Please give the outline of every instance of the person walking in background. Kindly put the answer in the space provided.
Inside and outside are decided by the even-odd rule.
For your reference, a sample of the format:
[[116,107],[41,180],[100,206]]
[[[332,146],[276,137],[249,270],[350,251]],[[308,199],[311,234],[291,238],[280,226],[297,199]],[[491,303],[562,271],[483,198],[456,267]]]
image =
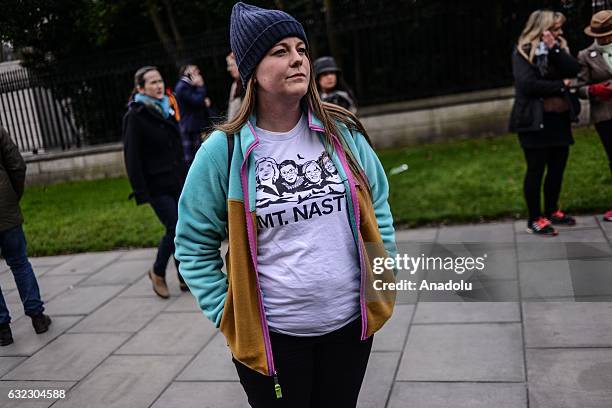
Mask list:
[[[0,253],[12,271],[24,310],[26,315],[30,317],[36,334],[47,332],[52,319],[44,313],[44,305],[40,295],[38,283],[26,253],[26,238],[22,227],[23,219],[19,203],[24,192],[26,171],[26,165],[17,147],[13,142],[5,129],[0,126]],[[0,346],[5,346],[14,343],[10,326],[11,318],[4,298],[0,290]]]
[[[394,230],[388,199],[388,182],[381,164],[367,140],[366,132],[359,120],[348,111],[332,104],[322,104],[318,96],[308,52],[308,42],[302,25],[285,12],[238,3],[231,10],[230,41],[246,91],[239,116],[217,128],[203,144],[189,172],[179,205],[176,245],[181,271],[201,309],[225,335],[242,385],[252,407],[355,407],[369,358],[373,335],[392,314],[395,292],[384,294],[372,289],[372,266],[368,260],[375,252],[383,256],[395,253]],[[278,185],[281,178],[294,179],[280,173],[312,161],[322,174],[316,160],[325,152],[330,155],[343,180],[336,193],[304,194],[300,202],[284,199]],[[222,272],[221,243],[228,235],[227,275]],[[388,273],[376,279],[393,280],[393,272]]]
[[322,101],[335,104],[355,113],[357,112],[355,98],[351,89],[346,84],[341,75],[341,71],[332,57],[328,56],[323,56],[314,61],[314,66],[316,78],[316,84]]
[[[175,230],[178,214],[178,201],[186,175],[186,166],[184,161],[180,133],[167,97],[164,93],[164,82],[157,68],[152,66],[145,66],[136,71],[134,79],[135,87],[126,113],[123,120],[124,159],[129,180],[133,190],[132,195],[138,205],[149,203],[165,228],[165,233],[159,244],[155,262],[148,274],[152,282],[154,293],[163,298],[169,298],[169,293],[165,278],[168,260],[174,253],[174,244]],[[181,290],[188,290],[180,274],[178,275]],[[178,272],[179,263],[175,257],[175,264]]]
[[182,66],[179,70],[179,74],[180,78],[175,86],[174,92],[181,113],[179,124],[182,140],[184,159],[189,167],[202,141],[202,133],[212,128],[212,122],[209,110],[211,107],[211,100],[207,96],[207,90],[203,78],[199,69],[196,65],[190,64]]
[[[582,67],[577,79],[578,94],[581,98],[590,100],[590,118],[598,133],[607,155],[610,169],[612,174],[612,10],[603,10],[593,15],[589,26],[585,28],[585,33],[595,40],[592,45],[579,52],[578,59]],[[604,214],[603,219],[612,223],[612,208]]]
[[[577,120],[580,105],[568,87],[580,69],[579,63],[570,54],[566,41],[562,36],[565,19],[562,13],[546,10],[537,10],[531,14],[520,36],[512,58],[512,64],[515,87],[515,99],[510,118],[509,130],[517,133],[525,156],[527,167],[524,182],[524,192],[529,214],[527,225],[527,232],[548,236],[558,235],[553,225],[575,225],[575,219],[560,210],[558,204],[564,172],[569,154],[569,146],[574,143],[571,128],[571,122]],[[544,213],[542,213],[540,199],[542,188],[542,179],[546,171],[544,186]]]
[[233,80],[230,90],[228,102],[227,115],[227,122],[232,121],[237,115],[240,109],[244,92],[244,88],[240,80],[240,76],[234,55],[232,51],[226,58],[227,70]]

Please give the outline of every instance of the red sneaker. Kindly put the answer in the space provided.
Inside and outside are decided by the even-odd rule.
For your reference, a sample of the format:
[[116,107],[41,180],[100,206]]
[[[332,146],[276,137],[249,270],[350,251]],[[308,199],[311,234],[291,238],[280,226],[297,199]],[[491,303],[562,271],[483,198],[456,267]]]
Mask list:
[[550,221],[546,217],[541,217],[536,221],[528,221],[527,232],[530,233],[545,236],[555,236],[559,233],[552,226]]
[[608,222],[612,222],[612,210],[608,210],[605,214],[604,213],[603,220]]
[[560,210],[557,210],[557,211],[552,214],[551,214],[549,218],[552,223],[553,224],[557,225],[561,225],[572,226],[576,224],[576,222],[574,218],[566,214]]

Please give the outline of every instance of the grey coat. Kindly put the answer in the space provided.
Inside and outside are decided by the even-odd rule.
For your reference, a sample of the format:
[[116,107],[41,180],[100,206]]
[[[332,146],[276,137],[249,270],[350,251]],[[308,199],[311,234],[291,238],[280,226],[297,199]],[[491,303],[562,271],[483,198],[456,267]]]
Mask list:
[[588,90],[589,85],[608,81],[612,81],[612,71],[604,59],[602,52],[595,41],[592,45],[579,52],[578,59],[582,67],[577,78],[578,93],[579,97],[590,101],[590,114],[592,123],[598,123],[612,119],[612,101],[607,101],[603,102],[594,97],[590,96]]
[[17,147],[10,137],[8,133],[4,128],[0,127],[0,232],[22,224],[23,220],[22,214],[19,205],[19,201],[23,195],[24,189],[26,170],[26,165]]

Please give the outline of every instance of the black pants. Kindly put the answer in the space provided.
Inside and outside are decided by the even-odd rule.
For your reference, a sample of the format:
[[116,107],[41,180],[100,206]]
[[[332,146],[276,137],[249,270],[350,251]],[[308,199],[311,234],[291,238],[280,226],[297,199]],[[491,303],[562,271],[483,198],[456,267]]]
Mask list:
[[[174,255],[175,247],[174,242],[175,234],[175,230],[178,218],[178,200],[181,193],[177,192],[178,193],[158,195],[151,198],[150,203],[158,218],[165,228],[165,233],[159,243],[155,262],[153,268],[154,273],[159,276],[165,277],[166,268],[169,258]],[[174,258],[175,264],[178,272],[179,262]],[[182,279],[179,273],[179,279]]]
[[595,126],[605,150],[608,158],[610,170],[612,173],[612,119],[602,122],[596,123]]
[[282,407],[293,408],[355,408],[370,354],[373,336],[365,341],[360,341],[361,327],[361,319],[359,318],[342,328],[322,336],[310,337],[295,337],[271,332],[271,342],[278,378],[282,391],[282,398],[276,399],[273,378],[259,373],[234,360],[241,383],[246,393],[251,407],[258,408]]
[[544,181],[544,201],[545,215],[548,216],[558,209],[558,200],[560,195],[563,177],[564,172],[569,154],[569,146],[552,146],[554,147],[532,148],[523,148],[527,166],[524,182],[524,193],[528,209],[530,222],[536,220],[542,215],[541,205],[542,178],[546,170],[546,175]]

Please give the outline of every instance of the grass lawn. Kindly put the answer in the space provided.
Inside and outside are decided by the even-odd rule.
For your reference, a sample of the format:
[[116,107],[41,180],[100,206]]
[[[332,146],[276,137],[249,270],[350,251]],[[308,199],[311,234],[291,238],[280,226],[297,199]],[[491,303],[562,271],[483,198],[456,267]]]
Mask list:
[[[396,225],[411,226],[435,223],[474,222],[503,218],[523,218],[526,213],[522,192],[522,181],[525,168],[522,152],[514,135],[488,139],[460,141],[381,151],[379,155],[386,171],[403,164],[408,164],[408,171],[389,176],[390,186],[390,202]],[[149,205],[137,206],[126,198],[131,190],[126,179],[115,179],[66,183],[43,187],[28,187],[22,202],[30,256],[90,251],[98,251],[119,248],[155,246],[164,231]],[[561,207],[573,213],[588,212],[603,212],[612,202],[612,183],[604,151],[594,130],[585,128],[575,130],[576,144],[572,147],[561,198]]]

